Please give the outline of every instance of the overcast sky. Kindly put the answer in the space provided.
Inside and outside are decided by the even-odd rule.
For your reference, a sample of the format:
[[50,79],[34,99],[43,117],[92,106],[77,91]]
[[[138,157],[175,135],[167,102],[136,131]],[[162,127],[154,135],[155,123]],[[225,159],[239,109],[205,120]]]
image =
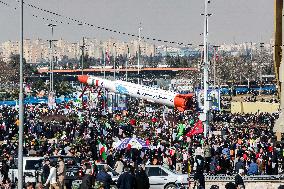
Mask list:
[[[143,27],[142,36],[165,40],[197,44],[202,44],[203,18],[200,14],[203,12],[204,4],[204,0],[24,0],[28,3],[80,20],[96,25],[102,26],[124,32],[133,33],[138,33],[139,22],[141,22]],[[274,14],[273,5],[274,1],[268,0],[211,0],[209,7],[209,13],[212,13],[209,23],[209,41],[214,44],[230,43],[235,42],[268,42],[273,36],[273,18]],[[100,30],[87,26],[79,26],[70,20],[70,25],[64,24],[59,24],[55,30],[55,38],[62,38],[71,41],[78,41],[82,36],[91,37],[95,37],[99,39],[107,39],[112,37],[121,40],[128,41],[134,38]],[[19,10],[11,9],[19,4],[14,0],[0,0],[7,3],[11,6],[9,7],[5,6],[0,2],[0,42],[19,39]],[[68,20],[56,17],[28,7],[25,7],[25,38],[29,38],[33,39],[38,38],[49,39],[51,35],[50,29],[45,25],[51,22],[38,18],[34,18],[31,14],[46,18],[53,18],[62,21],[66,23]]]

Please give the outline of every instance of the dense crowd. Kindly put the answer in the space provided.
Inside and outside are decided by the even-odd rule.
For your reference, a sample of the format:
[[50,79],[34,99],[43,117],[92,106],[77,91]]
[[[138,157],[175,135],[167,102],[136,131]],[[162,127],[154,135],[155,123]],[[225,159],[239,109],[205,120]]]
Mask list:
[[[248,175],[268,175],[277,174],[283,171],[283,147],[282,143],[276,143],[272,128],[279,115],[266,113],[252,114],[233,114],[225,112],[214,112],[210,126],[211,130],[208,138],[204,138],[203,133],[199,134],[189,135],[195,125],[199,123],[198,112],[192,111],[181,112],[158,105],[140,102],[130,98],[127,110],[119,111],[105,112],[100,104],[89,108],[88,103],[84,101],[84,109],[72,102],[58,104],[56,108],[50,110],[45,104],[31,105],[26,105],[25,110],[24,141],[24,155],[45,157],[56,156],[76,156],[81,163],[90,160],[106,163],[121,174],[125,166],[132,163],[135,168],[139,165],[161,165],[178,173],[192,174],[199,169],[196,163],[196,157],[200,156],[204,158],[204,172],[208,174],[231,174],[238,173],[241,168]],[[3,188],[5,184],[10,184],[8,176],[9,167],[13,164],[17,154],[17,137],[19,121],[17,107],[0,106],[0,148],[2,163],[1,168]],[[116,147],[117,142],[127,137],[136,137],[144,140],[148,147],[140,149],[128,147],[119,151]],[[101,146],[104,146],[105,153],[101,153]]]

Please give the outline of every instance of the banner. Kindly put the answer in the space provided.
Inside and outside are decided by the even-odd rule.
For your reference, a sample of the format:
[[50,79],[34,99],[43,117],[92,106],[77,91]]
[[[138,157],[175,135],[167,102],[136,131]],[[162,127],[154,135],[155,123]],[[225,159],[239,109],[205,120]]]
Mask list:
[[50,92],[48,98],[48,107],[51,109],[55,108],[56,104],[55,100],[55,96],[53,92]]
[[[209,99],[210,109],[213,110],[219,111],[221,110],[220,105],[221,102],[220,97],[220,90],[216,89],[215,90],[209,89],[208,92],[208,101]],[[197,105],[199,111],[203,111],[204,105],[204,90],[200,90],[200,89],[196,91]]]

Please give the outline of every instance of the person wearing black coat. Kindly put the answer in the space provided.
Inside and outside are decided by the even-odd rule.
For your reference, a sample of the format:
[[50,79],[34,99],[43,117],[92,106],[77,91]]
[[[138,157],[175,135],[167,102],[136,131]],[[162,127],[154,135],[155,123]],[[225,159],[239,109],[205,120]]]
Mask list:
[[199,182],[200,186],[200,188],[205,188],[205,184],[204,169],[204,158],[200,155],[196,155],[195,163],[196,167],[196,170],[194,174],[194,180]]
[[2,161],[1,174],[3,175],[3,179],[6,180],[8,179],[9,167],[7,164],[8,163],[4,160]]
[[244,182],[242,177],[244,174],[244,170],[243,169],[239,169],[239,173],[235,176],[235,185],[239,188],[244,189],[245,187]]
[[99,172],[96,177],[96,181],[102,182],[104,186],[104,189],[110,189],[110,186],[113,182],[110,174],[107,173],[108,169],[108,166],[106,165],[104,165],[104,169]]
[[[46,183],[46,181],[49,175],[50,171],[50,167],[49,166],[50,162],[49,159],[46,158],[44,161],[44,164],[42,170],[42,183]],[[49,188],[49,183],[48,185],[44,188]]]
[[80,187],[80,189],[92,189],[93,179],[92,175],[90,175],[91,170],[90,172],[89,168],[87,171],[86,169],[86,174],[84,175],[82,179],[82,183]]
[[135,189],[149,189],[150,187],[149,179],[147,175],[142,166],[141,165],[138,169],[137,173],[136,171],[135,180],[136,184],[135,187],[136,185]]
[[135,189],[136,183],[135,176],[132,175],[128,166],[127,168],[126,166],[125,171],[125,172],[119,176],[117,183],[117,185],[118,189]]

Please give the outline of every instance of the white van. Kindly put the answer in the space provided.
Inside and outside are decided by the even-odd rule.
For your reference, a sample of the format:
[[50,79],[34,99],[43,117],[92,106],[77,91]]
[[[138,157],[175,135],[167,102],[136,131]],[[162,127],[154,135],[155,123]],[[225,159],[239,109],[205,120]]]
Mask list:
[[[44,158],[42,157],[24,157],[23,160],[23,171],[24,181],[25,183],[29,182],[36,183],[36,181],[40,181],[40,174]],[[12,164],[9,170],[9,174],[8,175],[12,182],[17,182],[18,180],[18,163],[16,158],[13,166]]]

